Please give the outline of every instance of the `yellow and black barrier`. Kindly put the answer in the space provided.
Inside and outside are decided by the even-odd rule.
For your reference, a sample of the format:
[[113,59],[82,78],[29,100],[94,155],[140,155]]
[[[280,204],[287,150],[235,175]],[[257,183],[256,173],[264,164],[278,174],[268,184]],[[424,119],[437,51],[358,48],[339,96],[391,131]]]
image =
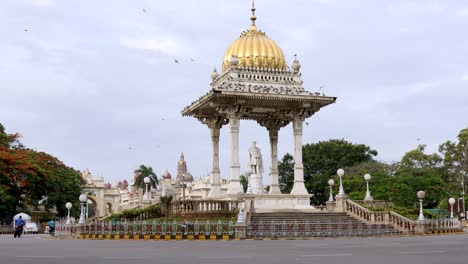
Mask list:
[[234,235],[193,235],[189,234],[171,235],[152,235],[130,234],[121,235],[117,234],[80,234],[79,237],[81,239],[86,239],[109,240],[230,240],[234,239]]
[[441,234],[456,233],[463,232],[462,230],[458,229],[449,229],[447,230],[431,230],[426,233],[427,234]]

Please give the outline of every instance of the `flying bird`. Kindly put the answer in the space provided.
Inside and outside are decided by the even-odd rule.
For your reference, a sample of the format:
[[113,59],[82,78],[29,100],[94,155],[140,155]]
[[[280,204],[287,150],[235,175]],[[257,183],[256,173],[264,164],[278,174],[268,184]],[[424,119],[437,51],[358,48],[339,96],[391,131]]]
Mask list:
[[146,13],[146,10],[144,9],[141,10],[145,13]]
[[418,138],[417,141],[420,141],[420,138]]
[[178,60],[177,59],[173,60],[176,62],[174,63],[180,64]]
[[195,62],[196,61],[192,58],[190,58],[191,60],[191,62]]
[[308,126],[310,124],[307,122],[304,123]]
[[27,30],[29,29],[24,29],[25,32],[29,31]]
[[325,88],[325,86],[320,86],[319,91],[323,89],[321,88]]

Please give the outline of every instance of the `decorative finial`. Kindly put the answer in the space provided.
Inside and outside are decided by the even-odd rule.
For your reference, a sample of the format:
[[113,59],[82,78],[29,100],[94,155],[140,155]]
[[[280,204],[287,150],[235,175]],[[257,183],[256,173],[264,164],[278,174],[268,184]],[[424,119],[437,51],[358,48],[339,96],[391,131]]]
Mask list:
[[297,54],[294,54],[294,60],[292,65],[291,66],[293,70],[293,71],[295,74],[299,73],[301,66],[298,59],[297,58]]
[[211,75],[212,81],[215,81],[219,75],[215,67]]
[[257,30],[255,23],[255,22],[257,18],[255,14],[256,8],[255,10],[255,5],[254,0],[252,0],[252,9],[251,7],[252,14],[251,18],[250,18],[252,22],[251,25],[250,29],[251,31],[253,30]]

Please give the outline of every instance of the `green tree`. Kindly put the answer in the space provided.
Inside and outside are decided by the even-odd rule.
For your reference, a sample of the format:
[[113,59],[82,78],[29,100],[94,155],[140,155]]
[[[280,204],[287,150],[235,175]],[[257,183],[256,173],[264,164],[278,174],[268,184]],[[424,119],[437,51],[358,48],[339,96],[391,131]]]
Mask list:
[[[307,144],[303,146],[303,157],[304,177],[305,185],[309,193],[314,194],[312,201],[313,204],[324,204],[327,199],[328,188],[327,181],[336,175],[337,169],[356,165],[363,162],[372,161],[377,154],[377,151],[373,150],[368,146],[361,144],[354,144],[343,140],[332,140],[324,141],[313,144]],[[294,176],[293,177],[294,165],[292,155],[286,154],[279,163],[280,179],[281,188],[283,192],[289,192],[292,188]]]
[[445,170],[444,179],[448,184],[450,188],[451,194],[457,196],[461,190],[462,193],[464,188],[461,188],[461,183],[466,183],[468,175],[468,127],[460,131],[458,135],[458,142],[447,141],[439,146],[439,151],[442,155],[443,159],[443,165]]
[[64,165],[60,160],[48,154],[25,148],[19,141],[19,134],[7,134],[3,126],[0,123],[0,221],[4,221],[9,222],[13,214],[19,211],[27,211],[30,206],[38,207],[40,200],[47,210],[55,208],[60,216],[65,216],[66,212],[65,203],[69,201],[78,205],[78,197],[81,192],[83,183],[81,176],[77,171]]
[[150,180],[149,187],[153,189],[156,188],[156,187],[159,182],[157,177],[152,168],[148,166],[148,167],[144,165],[140,165],[138,169],[133,172],[136,174],[134,185],[135,186],[142,189],[145,194],[146,190],[146,185],[144,182],[144,178],[148,176]]
[[245,174],[240,175],[240,182],[243,189],[243,192],[246,193],[248,186],[248,173],[243,173]]

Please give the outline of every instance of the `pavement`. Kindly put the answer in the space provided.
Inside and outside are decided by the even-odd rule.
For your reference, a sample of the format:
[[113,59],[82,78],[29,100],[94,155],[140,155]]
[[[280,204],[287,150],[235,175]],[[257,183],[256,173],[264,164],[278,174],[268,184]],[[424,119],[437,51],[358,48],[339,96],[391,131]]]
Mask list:
[[447,263],[451,264],[468,263],[468,234],[459,234],[457,235],[440,235],[405,237],[362,238],[338,239],[292,240],[277,240],[259,241],[255,240],[205,241],[159,241],[129,240],[99,240],[55,239],[42,235],[30,235],[16,240],[11,236],[0,236],[0,263],[16,264],[25,263],[31,264],[62,263],[73,264],[94,263],[131,264],[146,263],[233,263],[280,264],[300,263],[334,264],[338,263],[355,264],[377,263],[382,264],[414,264]]

